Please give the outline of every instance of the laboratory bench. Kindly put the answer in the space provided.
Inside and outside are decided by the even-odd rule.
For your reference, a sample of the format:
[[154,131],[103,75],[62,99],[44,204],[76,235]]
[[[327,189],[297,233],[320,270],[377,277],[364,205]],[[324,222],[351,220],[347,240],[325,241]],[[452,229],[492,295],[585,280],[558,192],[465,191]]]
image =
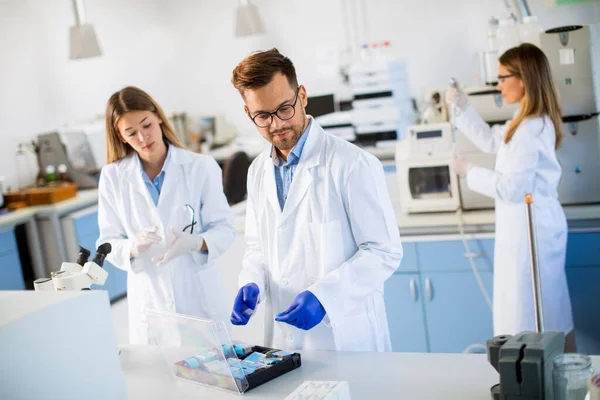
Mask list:
[[[498,372],[488,363],[486,355],[480,354],[387,353],[309,351],[299,351],[302,358],[301,367],[247,392],[243,397],[266,399],[284,399],[304,381],[319,380],[348,381],[352,399],[404,399],[435,400],[444,399],[477,400],[490,398],[490,388],[499,382]],[[227,399],[239,399],[240,395],[172,378],[157,346],[121,346],[121,363],[125,376],[129,399]],[[600,369],[600,357],[596,356],[591,359],[596,372]]]
[[[21,258],[23,256],[29,256],[32,268],[31,274],[43,273],[44,267],[43,258],[41,250],[41,244],[35,217],[35,210],[28,208],[4,214],[0,216],[0,290],[7,290],[26,289],[26,283]],[[26,243],[20,245],[26,247],[21,251],[17,238],[18,234],[22,231],[20,227],[23,227],[26,239]]]
[[[97,208],[98,190],[80,190],[76,197],[55,204],[29,207],[0,216],[0,290],[17,290],[32,287],[31,282],[26,282],[20,259],[20,254],[15,237],[16,228],[23,224],[27,230],[27,247],[24,251],[30,254],[33,272],[33,276],[29,277],[31,281],[38,278],[49,277],[51,272],[58,271],[64,261],[75,261],[79,252],[78,245],[85,247],[94,254],[96,249],[95,243],[99,235]],[[118,269],[106,261],[104,266],[110,274],[104,287],[92,287],[92,289],[103,289],[108,291],[111,302],[126,295],[126,272]]]
[[[418,235],[447,234],[458,233],[459,216],[454,212],[441,212],[414,214],[407,214],[402,212],[399,207],[394,203],[395,216],[401,235]],[[570,232],[595,230],[600,231],[600,205],[574,205],[563,207],[568,224],[568,228]],[[495,217],[494,210],[483,210],[463,211],[461,218],[466,232],[476,233],[477,232],[494,232]]]

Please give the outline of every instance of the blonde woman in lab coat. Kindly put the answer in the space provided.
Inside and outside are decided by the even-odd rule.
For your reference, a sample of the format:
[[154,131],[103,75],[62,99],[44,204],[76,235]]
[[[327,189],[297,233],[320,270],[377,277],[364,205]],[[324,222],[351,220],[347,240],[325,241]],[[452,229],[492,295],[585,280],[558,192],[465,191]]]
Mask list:
[[465,176],[469,189],[495,199],[494,312],[494,335],[516,333],[535,330],[535,324],[528,237],[524,199],[525,193],[532,193],[534,198],[542,289],[545,329],[565,332],[567,338],[565,347],[569,351],[575,351],[572,314],[565,270],[567,227],[565,216],[557,195],[557,188],[562,174],[555,151],[561,144],[561,109],[547,58],[539,48],[530,44],[523,44],[505,52],[499,59],[498,88],[507,104],[519,103],[520,107],[514,118],[502,126],[489,127],[468,103],[466,95],[459,89],[451,87],[447,89],[446,100],[457,107],[456,127],[484,152],[497,154],[494,171],[472,165],[457,155],[454,168],[460,175]]
[[228,317],[221,284],[215,260],[229,248],[235,237],[232,214],[223,192],[221,170],[213,158],[188,151],[184,149],[161,108],[146,92],[134,87],[127,87],[111,95],[106,110],[107,148],[107,164],[102,171],[99,184],[99,217],[100,237],[97,244],[108,242],[113,246],[108,258],[115,266],[128,272],[127,286],[130,339],[131,344],[147,344],[148,330],[144,309],[149,308],[226,321]]

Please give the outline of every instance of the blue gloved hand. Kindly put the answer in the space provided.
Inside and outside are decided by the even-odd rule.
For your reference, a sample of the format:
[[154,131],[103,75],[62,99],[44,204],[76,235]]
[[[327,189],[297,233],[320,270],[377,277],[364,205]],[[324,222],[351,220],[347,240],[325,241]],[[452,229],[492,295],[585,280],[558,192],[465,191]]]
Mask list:
[[283,312],[278,314],[274,321],[284,322],[303,330],[309,330],[321,322],[326,313],[325,309],[315,295],[309,291],[304,291],[297,296],[289,308]]
[[259,289],[257,283],[250,283],[240,288],[234,302],[233,308],[230,320],[234,325],[246,325],[253,313],[258,301],[259,293]]

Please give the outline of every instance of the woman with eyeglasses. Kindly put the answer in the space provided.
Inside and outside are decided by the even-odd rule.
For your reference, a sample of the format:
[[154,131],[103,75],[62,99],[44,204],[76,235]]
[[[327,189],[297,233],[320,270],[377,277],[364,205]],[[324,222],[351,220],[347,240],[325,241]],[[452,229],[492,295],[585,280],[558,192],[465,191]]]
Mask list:
[[107,260],[117,267],[128,272],[127,286],[130,344],[148,344],[148,327],[144,312],[147,308],[227,321],[228,315],[216,261],[231,245],[235,237],[232,214],[223,191],[221,170],[213,158],[188,151],[184,149],[160,106],[146,92],[134,87],[127,87],[111,95],[106,108],[107,150],[107,164],[102,171],[99,184],[99,217],[100,237],[97,244],[108,242],[113,246]]
[[520,104],[515,117],[502,126],[489,127],[468,103],[466,95],[457,87],[449,87],[446,92],[447,103],[456,105],[457,113],[455,120],[456,127],[484,152],[497,154],[494,171],[468,163],[458,155],[454,163],[455,172],[464,177],[471,190],[495,199],[494,310],[494,335],[535,331],[535,322],[528,234],[524,196],[531,192],[534,199],[545,330],[565,332],[566,338],[566,351],[575,351],[574,329],[565,269],[567,226],[565,216],[556,191],[561,178],[561,169],[555,151],[561,144],[561,109],[547,58],[537,46],[526,43],[506,51],[499,59],[498,88],[507,104]]

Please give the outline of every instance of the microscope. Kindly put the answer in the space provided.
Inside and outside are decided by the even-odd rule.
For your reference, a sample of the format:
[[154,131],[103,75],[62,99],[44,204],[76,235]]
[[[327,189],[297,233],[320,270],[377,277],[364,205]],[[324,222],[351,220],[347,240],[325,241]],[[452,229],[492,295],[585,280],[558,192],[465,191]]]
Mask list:
[[110,243],[105,243],[98,247],[96,254],[92,261],[88,261],[91,254],[90,251],[80,246],[79,256],[76,263],[70,262],[63,262],[60,271],[50,273],[52,278],[41,278],[34,281],[34,289],[37,291],[60,291],[91,290],[91,285],[93,284],[101,286],[105,284],[108,274],[106,270],[102,268],[105,258],[111,251],[111,247]]

